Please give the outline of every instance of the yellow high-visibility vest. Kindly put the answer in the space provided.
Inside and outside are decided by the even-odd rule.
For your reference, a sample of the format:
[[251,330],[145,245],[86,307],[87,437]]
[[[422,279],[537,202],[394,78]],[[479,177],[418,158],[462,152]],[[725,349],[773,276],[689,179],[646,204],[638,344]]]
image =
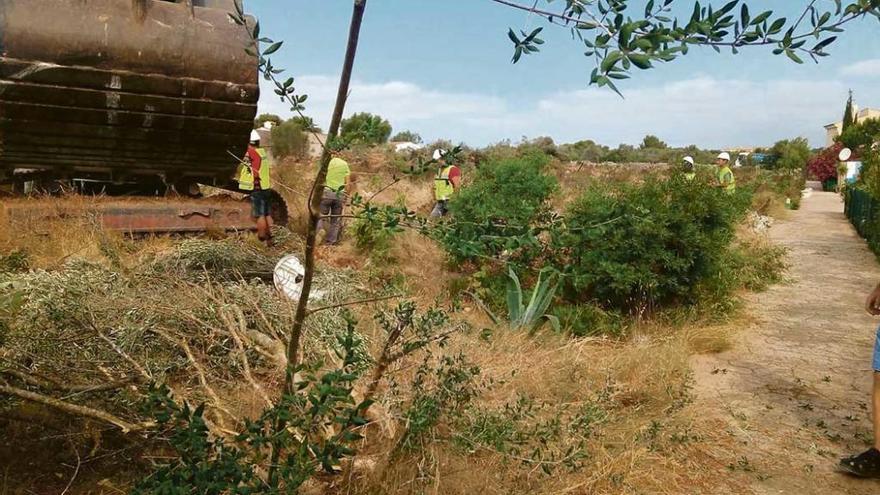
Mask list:
[[325,183],[325,187],[330,189],[335,192],[339,193],[344,190],[347,180],[351,173],[349,164],[345,161],[339,158],[333,158],[329,163]]
[[450,165],[439,169],[434,181],[435,189],[435,199],[438,201],[448,201],[454,192],[454,187],[449,177],[451,171],[454,166]]
[[[262,190],[266,190],[271,189],[271,180],[270,176],[271,160],[268,154],[264,148],[256,148],[256,152],[261,157],[260,176],[260,186]],[[253,173],[251,167],[243,163],[239,167],[238,179],[239,189],[246,191],[254,191],[254,182]]]
[[694,172],[687,172],[683,174],[685,179],[685,180],[690,182],[694,181],[696,177],[696,173]]
[[718,176],[719,185],[724,186],[724,190],[728,193],[732,193],[736,191],[736,181],[735,176],[730,168],[731,167],[724,167],[719,169]]

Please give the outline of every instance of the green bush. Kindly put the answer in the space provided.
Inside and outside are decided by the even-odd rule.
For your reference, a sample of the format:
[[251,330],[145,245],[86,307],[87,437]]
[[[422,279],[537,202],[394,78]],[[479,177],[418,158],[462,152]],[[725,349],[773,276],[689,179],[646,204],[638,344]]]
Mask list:
[[757,176],[752,187],[757,191],[770,191],[777,196],[783,201],[788,200],[790,209],[799,209],[802,197],[802,192],[806,185],[805,177],[801,170],[795,169],[780,169],[775,170],[762,173]]
[[804,170],[810,160],[812,153],[808,141],[804,138],[794,138],[796,139],[778,141],[769,152],[776,157],[775,161],[768,167],[782,170]]
[[862,167],[860,171],[858,182],[859,187],[866,190],[874,197],[880,197],[880,155],[877,151],[871,150],[864,154]]
[[274,156],[278,158],[292,157],[299,158],[303,158],[307,156],[309,149],[308,135],[303,130],[299,123],[292,121],[288,121],[272,128],[271,139],[272,137],[272,151]]
[[9,272],[19,272],[28,270],[30,265],[28,254],[24,251],[20,250],[16,250],[4,255],[0,255],[0,273]]
[[734,228],[747,209],[751,194],[744,189],[731,196],[700,182],[687,182],[677,178],[665,181],[650,176],[643,184],[622,184],[603,189],[591,189],[570,206],[565,218],[566,228],[554,232],[553,247],[554,262],[564,275],[564,294],[569,301],[595,301],[604,307],[632,312],[650,310],[659,305],[694,302],[694,289],[700,281],[714,275],[723,261],[723,256],[734,237]]
[[540,217],[549,212],[546,201],[558,186],[556,179],[545,172],[550,159],[542,153],[531,153],[520,157],[497,160],[491,160],[480,165],[471,184],[465,187],[450,200],[449,208],[452,215],[452,222],[439,226],[437,233],[447,252],[457,261],[476,261],[486,257],[495,257],[506,251],[513,256],[525,257],[541,246],[533,225]]
[[562,331],[574,337],[587,337],[601,335],[619,336],[623,333],[624,327],[623,317],[618,313],[604,310],[596,305],[588,303],[558,305],[552,312],[559,320]]
[[406,130],[399,132],[390,139],[393,142],[408,142],[412,143],[419,144],[423,143],[423,139],[418,133],[411,131]]
[[853,150],[858,150],[870,146],[880,138],[880,119],[875,118],[862,121],[849,127],[838,137],[838,141]]
[[341,121],[341,135],[345,142],[351,144],[381,144],[387,142],[392,132],[392,127],[390,123],[380,116],[367,113],[357,113]]
[[738,308],[741,302],[738,298],[730,296],[736,291],[744,289],[758,292],[765,290],[772,284],[781,282],[788,265],[786,258],[787,250],[760,238],[745,237],[730,245],[723,256],[723,261],[713,275],[700,281],[695,288],[695,300],[698,304],[690,308],[683,308],[692,311],[690,316],[707,317],[711,320],[722,319]]
[[276,126],[281,124],[284,120],[280,116],[273,114],[264,113],[259,115],[254,122],[254,127],[258,128],[262,127],[265,122],[272,122]]

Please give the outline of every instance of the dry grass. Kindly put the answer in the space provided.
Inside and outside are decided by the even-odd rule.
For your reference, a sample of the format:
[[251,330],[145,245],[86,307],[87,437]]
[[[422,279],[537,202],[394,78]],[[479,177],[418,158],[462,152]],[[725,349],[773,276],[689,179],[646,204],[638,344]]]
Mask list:
[[759,214],[781,220],[788,218],[790,211],[786,208],[784,200],[777,194],[772,191],[766,190],[755,192],[752,204],[752,208]]
[[560,211],[568,204],[582,195],[585,190],[592,187],[600,187],[604,183],[637,183],[643,180],[646,175],[666,172],[671,168],[664,164],[650,164],[582,163],[573,162],[558,165],[552,169],[560,184],[560,191],[553,200],[553,206]]
[[[582,469],[570,473],[563,469],[548,477],[534,466],[491,450],[465,451],[439,438],[426,449],[401,458],[387,458],[393,443],[391,438],[365,447],[364,456],[380,461],[375,471],[350,480],[341,492],[358,493],[424,493],[469,494],[477,490],[486,494],[565,493],[711,493],[711,481],[721,467],[710,447],[718,435],[715,426],[700,420],[701,413],[689,404],[690,371],[689,358],[695,350],[721,350],[728,345],[729,330],[694,328],[675,333],[668,328],[646,327],[635,332],[629,342],[588,339],[575,341],[556,335],[546,334],[537,338],[499,328],[488,343],[473,335],[462,335],[450,344],[449,352],[463,351],[481,368],[483,378],[493,383],[479,398],[474,407],[496,409],[524,395],[538,403],[576,408],[587,403],[600,403],[608,415],[586,447],[589,457]],[[395,379],[406,384],[407,374]]]
[[[435,440],[419,451],[392,456],[393,446],[406,425],[397,409],[380,407],[375,412],[383,426],[370,429],[357,459],[374,467],[353,471],[344,479],[334,479],[328,492],[364,494],[407,493],[465,494],[652,493],[715,493],[713,482],[723,470],[723,440],[716,424],[704,419],[702,412],[689,403],[690,360],[694,353],[719,352],[729,348],[735,325],[693,325],[680,329],[647,324],[632,330],[627,341],[596,339],[573,340],[546,332],[535,337],[494,327],[480,309],[467,301],[456,317],[468,321],[472,330],[455,336],[444,351],[447,355],[462,352],[481,369],[486,388],[474,403],[474,407],[497,409],[523,395],[554,410],[597,402],[607,415],[587,442],[584,468],[571,472],[561,468],[549,477],[534,466],[487,448],[469,452],[449,442],[450,417],[439,429]],[[87,219],[58,219],[37,224],[16,224],[0,233],[0,253],[22,248],[30,254],[33,267],[52,268],[72,256],[108,265],[134,266],[171,248],[176,242],[166,237],[132,241],[103,231]],[[443,251],[431,241],[409,230],[395,237],[388,262],[376,265],[354,247],[351,236],[346,236],[342,246],[318,251],[322,267],[352,268],[371,278],[375,289],[383,289],[399,279],[401,288],[424,307],[438,300],[444,308],[450,305],[448,290],[458,276],[443,264]],[[295,230],[304,231],[307,186],[314,175],[314,164],[284,161],[276,169],[278,188],[286,198]],[[594,181],[613,177],[635,180],[646,171],[638,167],[571,166],[560,170],[562,190],[558,201],[567,201]],[[430,180],[418,179],[398,182],[375,196],[379,203],[399,203],[402,198],[411,209],[425,213],[431,202]],[[393,171],[380,163],[378,155],[361,162],[351,160],[359,192],[368,197],[388,183]],[[362,330],[373,347],[382,341],[382,330],[371,317],[379,305],[355,307]],[[397,365],[390,377],[403,389],[412,382],[415,364],[408,360]],[[222,390],[232,396],[248,393],[246,384]],[[484,327],[494,330],[488,340],[480,337]]]

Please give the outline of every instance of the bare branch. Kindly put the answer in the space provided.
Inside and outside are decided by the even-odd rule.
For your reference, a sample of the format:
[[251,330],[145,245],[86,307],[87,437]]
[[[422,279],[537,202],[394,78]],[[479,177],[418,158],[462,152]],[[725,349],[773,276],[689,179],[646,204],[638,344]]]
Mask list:
[[6,369],[0,371],[0,373],[14,377],[23,382],[36,387],[49,391],[58,391],[77,394],[103,392],[122,388],[136,381],[136,377],[131,377],[124,379],[101,384],[73,385],[68,385],[52,380],[41,379],[27,373],[15,370]]
[[365,299],[334,304],[320,307],[308,310],[308,316],[318,312],[345,307],[382,301],[400,298],[404,296],[401,294],[393,294],[395,295],[381,296]]
[[[205,370],[196,357],[188,343],[181,339],[177,339],[166,332],[156,328],[151,328],[150,331],[155,333],[170,343],[174,344],[183,350],[195,370],[201,385],[212,401],[212,406],[216,409],[222,412],[236,423],[241,422],[239,418],[228,410],[223,404],[219,396],[213,388],[208,382]],[[225,430],[225,428],[221,423],[220,427]]]
[[[271,407],[273,403],[261,385],[256,381],[252,375],[248,358],[239,331],[235,327],[235,322],[231,321],[232,317],[228,315],[228,312],[221,309],[221,316],[227,323],[229,331],[235,342],[239,359],[242,365],[242,370],[246,379],[252,386],[259,396],[263,399],[267,406]],[[242,335],[246,330],[243,316],[238,308],[236,307],[235,318]]]
[[9,395],[48,406],[72,415],[90,418],[114,425],[120,428],[123,432],[127,433],[140,431],[154,427],[155,423],[151,421],[140,423],[133,423],[104,411],[84,406],[69,403],[46,395],[33,392],[11,386],[5,383],[0,383],[0,392]]

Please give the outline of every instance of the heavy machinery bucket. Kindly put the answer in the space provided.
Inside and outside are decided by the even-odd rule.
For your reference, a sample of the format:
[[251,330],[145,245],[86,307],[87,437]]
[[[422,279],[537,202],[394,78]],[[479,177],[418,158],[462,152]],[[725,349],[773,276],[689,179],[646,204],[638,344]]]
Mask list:
[[9,180],[14,171],[40,171],[54,178],[88,178],[118,182],[139,182],[162,178],[168,183],[190,180],[213,185],[227,185],[238,164],[230,154],[242,157],[253,125],[258,97],[257,59],[244,51],[251,43],[247,29],[232,22],[226,14],[234,10],[234,0],[0,0],[0,181]]

